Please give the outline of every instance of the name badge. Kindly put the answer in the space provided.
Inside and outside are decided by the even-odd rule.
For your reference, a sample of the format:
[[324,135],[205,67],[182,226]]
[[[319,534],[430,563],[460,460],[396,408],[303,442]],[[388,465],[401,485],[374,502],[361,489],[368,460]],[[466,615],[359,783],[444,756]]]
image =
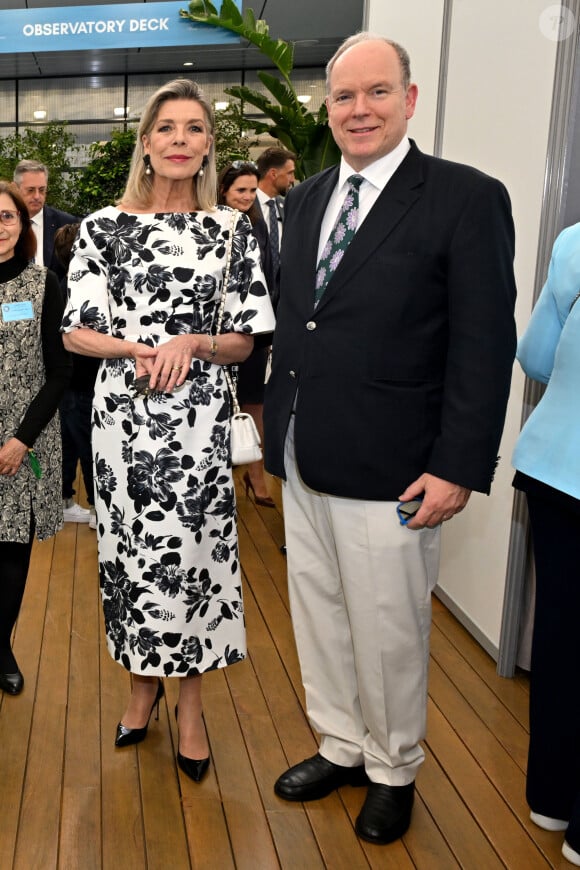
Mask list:
[[22,302],[2,303],[2,316],[4,323],[9,322],[33,319],[34,315],[33,307],[31,301],[20,301]]

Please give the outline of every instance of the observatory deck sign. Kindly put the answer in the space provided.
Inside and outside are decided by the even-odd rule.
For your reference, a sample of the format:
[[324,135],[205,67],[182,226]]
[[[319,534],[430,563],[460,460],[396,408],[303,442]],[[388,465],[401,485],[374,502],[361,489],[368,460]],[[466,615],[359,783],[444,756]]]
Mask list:
[[[188,0],[171,0],[167,2],[134,3],[0,11],[0,53],[7,53],[124,48],[136,48],[187,45],[206,45],[239,41],[239,36],[222,29],[195,24],[180,17],[180,10],[188,7]],[[236,4],[241,11],[241,0],[236,0]]]

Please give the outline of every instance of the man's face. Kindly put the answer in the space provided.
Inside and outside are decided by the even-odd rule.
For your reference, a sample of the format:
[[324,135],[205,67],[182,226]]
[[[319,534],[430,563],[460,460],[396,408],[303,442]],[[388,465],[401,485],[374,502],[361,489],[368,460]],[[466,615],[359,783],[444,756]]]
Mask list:
[[407,131],[407,123],[414,113],[417,96],[417,86],[411,85],[405,90],[402,86],[400,61],[394,47],[380,41],[358,42],[337,59],[331,73],[329,95],[326,101],[331,129],[335,140],[345,159],[352,168],[359,171],[390,152],[400,143]]
[[44,206],[46,200],[47,186],[47,181],[45,173],[41,171],[32,171],[23,173],[19,186],[19,190],[31,218],[40,212]]
[[273,183],[276,189],[278,195],[285,196],[295,182],[295,162],[289,158],[282,167],[273,169],[272,172]]

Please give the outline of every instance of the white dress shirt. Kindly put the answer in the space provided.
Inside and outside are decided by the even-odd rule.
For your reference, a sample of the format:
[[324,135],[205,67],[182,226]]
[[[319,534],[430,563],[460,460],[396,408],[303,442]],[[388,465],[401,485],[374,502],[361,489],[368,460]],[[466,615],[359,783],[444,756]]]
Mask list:
[[368,166],[363,171],[358,172],[348,165],[344,158],[341,159],[338,182],[329,200],[321,226],[319,241],[317,263],[319,261],[323,250],[334,226],[346,195],[348,178],[354,174],[361,175],[364,180],[359,189],[359,204],[357,226],[357,230],[361,225],[384,188],[404,159],[410,149],[409,139],[405,136],[393,150]]
[[37,249],[34,261],[36,264],[44,266],[43,249],[44,229],[43,214],[42,210],[30,220],[37,240]]

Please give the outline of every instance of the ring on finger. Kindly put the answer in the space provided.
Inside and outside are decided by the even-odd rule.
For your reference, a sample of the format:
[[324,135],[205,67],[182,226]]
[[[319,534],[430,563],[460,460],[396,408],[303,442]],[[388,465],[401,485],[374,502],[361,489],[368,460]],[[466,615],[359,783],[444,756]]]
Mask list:
[[182,365],[177,365],[179,366],[173,366],[171,370],[174,371],[181,371],[182,367]]

